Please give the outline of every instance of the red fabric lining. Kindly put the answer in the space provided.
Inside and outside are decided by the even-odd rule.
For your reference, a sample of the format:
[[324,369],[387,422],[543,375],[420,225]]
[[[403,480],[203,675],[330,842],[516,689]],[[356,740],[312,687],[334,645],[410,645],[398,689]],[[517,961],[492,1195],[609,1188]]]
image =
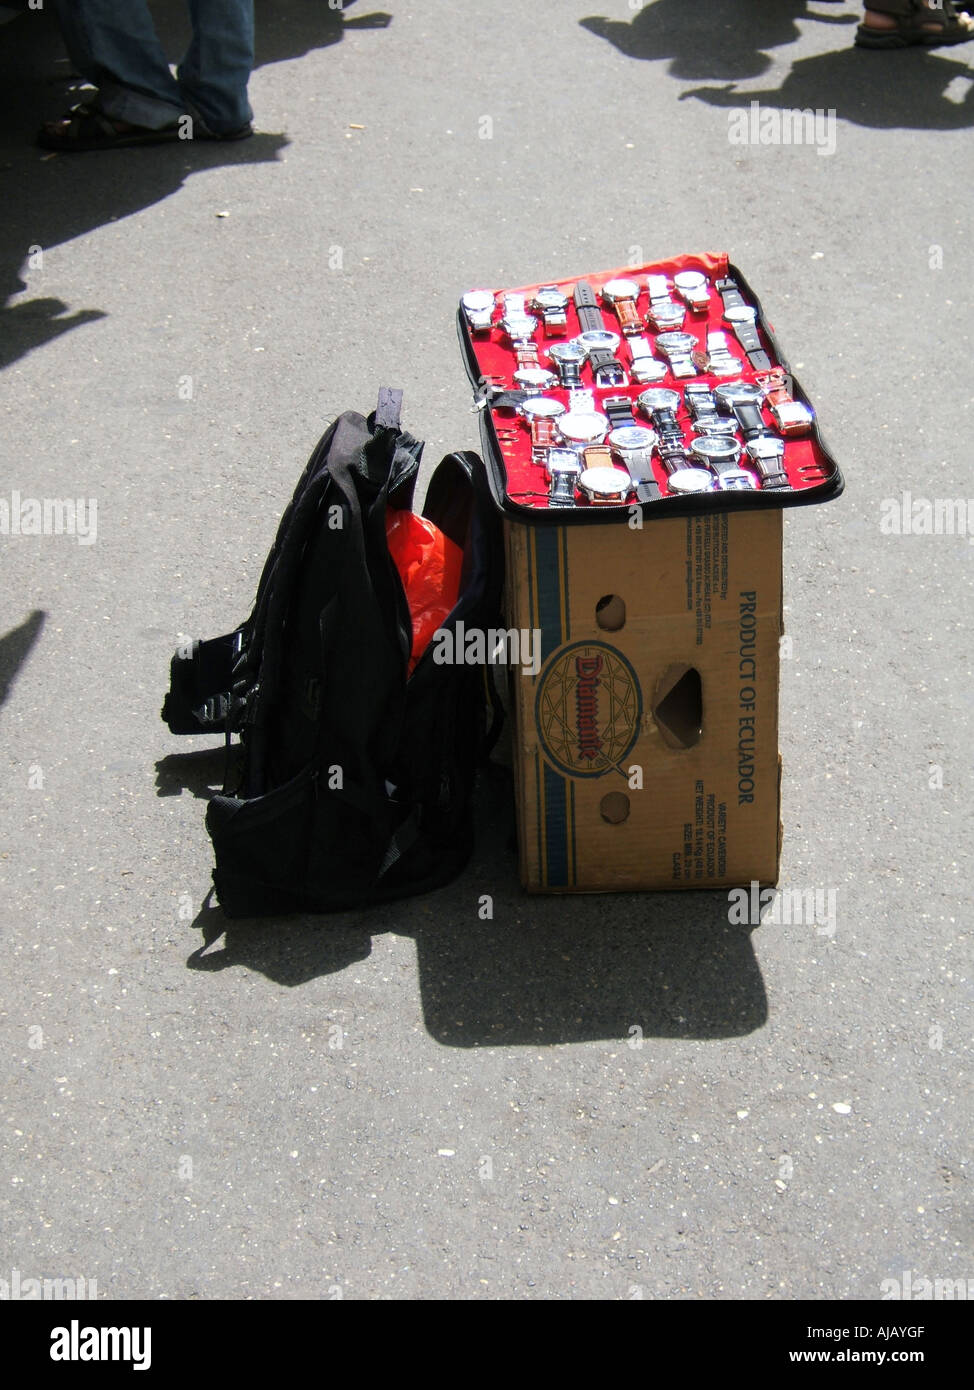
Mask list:
[[[624,267],[556,281],[546,280],[528,286],[494,291],[498,304],[489,338],[469,335],[481,374],[506,387],[513,388],[514,354],[495,322],[502,316],[501,297],[508,292],[529,296],[543,284],[556,284],[569,296],[567,329],[563,335],[547,337],[541,322],[534,336],[542,366],[551,366],[544,350],[556,342],[569,340],[581,331],[571,293],[577,280],[585,279],[598,293],[605,282],[614,278],[643,278],[650,274],[664,274],[670,279],[681,270],[701,270],[711,282],[710,308],[706,317],[687,312],[682,330],[697,337],[699,347],[705,347],[708,331],[724,330],[731,352],[742,361],[740,379],[752,382],[759,373],[752,369],[730,326],[722,322],[723,303],[713,286],[715,279],[727,276],[729,263],[727,252],[685,254],[642,267]],[[514,501],[528,506],[547,507],[547,489],[542,466],[531,461],[530,428],[513,410],[491,410],[507,475],[507,495]],[[785,439],[784,465],[791,487],[797,492],[817,485],[832,474],[832,465],[813,437]],[[639,424],[650,424],[635,406],[635,398],[648,387],[631,383],[625,388],[594,388],[589,367],[583,367],[583,386],[593,390],[598,410],[605,395],[626,394],[633,403],[633,412]],[[689,380],[701,381],[712,387],[727,379],[699,371],[695,378],[675,380],[670,374],[654,385],[682,390]],[[682,403],[677,414],[687,443],[692,437],[689,415]],[[603,321],[609,330],[620,333],[616,314],[602,306]],[[658,458],[653,459],[654,473],[666,497],[666,475]],[[774,366],[779,362],[771,344],[758,324],[761,341]],[[568,392],[558,387],[543,393],[568,405]],[[766,406],[762,413],[770,430],[776,432],[773,418]],[[649,340],[655,351],[656,332],[646,327],[643,335]],[[625,366],[629,360],[624,338],[618,350]],[[644,316],[647,300],[644,292],[638,303]]]

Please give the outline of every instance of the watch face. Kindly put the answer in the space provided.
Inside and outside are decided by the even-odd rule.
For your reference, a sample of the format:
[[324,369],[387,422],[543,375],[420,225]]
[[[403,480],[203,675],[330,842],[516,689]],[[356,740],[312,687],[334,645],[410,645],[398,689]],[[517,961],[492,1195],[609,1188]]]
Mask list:
[[619,299],[638,299],[639,287],[636,282],[628,279],[620,278],[610,280],[604,284],[601,291],[602,295],[610,300]]
[[609,428],[609,421],[603,414],[596,412],[570,411],[557,418],[556,430],[563,439],[574,445],[588,445],[602,442]]
[[535,295],[535,302],[544,308],[553,309],[564,309],[567,304],[567,298],[558,288],[541,288]]
[[637,398],[637,404],[648,412],[659,409],[666,409],[677,410],[680,404],[680,396],[677,391],[666,388],[650,388],[640,394]]
[[544,417],[553,418],[566,413],[566,406],[561,402],[545,397],[531,397],[522,402],[519,408],[521,413],[529,419]]
[[514,371],[514,380],[517,385],[522,387],[541,390],[550,388],[558,385],[558,380],[555,374],[543,368],[525,368]]
[[689,351],[696,347],[696,338],[691,334],[680,332],[662,332],[657,335],[657,346],[667,353],[671,352],[684,353]]
[[704,469],[694,468],[684,468],[671,473],[667,479],[667,488],[672,493],[691,493],[713,490],[714,479],[712,475]]
[[691,452],[708,460],[718,460],[735,459],[740,456],[741,448],[736,440],[706,435],[694,439],[691,444]]
[[674,283],[679,289],[687,291],[697,291],[707,288],[707,277],[699,271],[684,271],[677,273],[674,277]]
[[583,348],[576,346],[574,342],[555,344],[547,348],[547,355],[557,362],[580,365],[586,361],[587,355]]
[[764,435],[748,441],[745,447],[749,456],[753,458],[770,459],[782,459],[784,452],[785,446],[783,441],[768,435]]
[[525,314],[508,314],[501,322],[501,327],[512,339],[522,340],[531,338],[537,326],[537,319],[533,316]]
[[763,393],[760,388],[753,384],[742,381],[736,381],[718,384],[714,389],[714,393],[720,402],[730,408],[737,404],[763,400]]
[[473,290],[463,295],[461,300],[463,307],[471,312],[482,312],[494,308],[494,295],[490,292],[482,290]]
[[560,449],[548,449],[545,464],[546,472],[549,480],[569,477],[576,479],[581,470],[578,457],[572,450]]
[[723,318],[730,323],[753,323],[757,317],[757,311],[753,307],[745,305],[739,306],[732,306],[724,310]]
[[668,373],[666,364],[650,356],[634,357],[630,369],[634,380],[639,383],[663,380]]
[[579,476],[578,486],[592,500],[602,499],[623,500],[631,490],[632,481],[627,473],[620,469],[612,468],[593,468],[584,470]]
[[694,431],[701,436],[721,436],[734,435],[736,430],[736,420],[731,416],[724,417],[715,415],[698,418],[693,424]]
[[583,332],[573,341],[582,347],[586,353],[599,350],[614,351],[620,341],[620,336],[608,330],[595,329]]
[[621,451],[651,449],[656,442],[657,436],[655,432],[640,426],[621,426],[611,431],[606,439],[609,445]]

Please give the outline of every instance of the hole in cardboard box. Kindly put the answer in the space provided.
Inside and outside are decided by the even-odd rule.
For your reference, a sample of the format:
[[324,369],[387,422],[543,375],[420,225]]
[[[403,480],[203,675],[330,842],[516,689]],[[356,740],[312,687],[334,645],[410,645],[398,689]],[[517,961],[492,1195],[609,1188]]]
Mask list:
[[630,800],[626,795],[620,792],[612,792],[605,795],[600,801],[600,812],[604,820],[611,824],[618,824],[623,822],[628,818],[630,811]]
[[702,687],[699,672],[685,663],[671,666],[662,676],[658,684],[653,707],[653,716],[665,741],[672,747],[689,748],[697,744],[702,734]]
[[610,631],[618,631],[624,626],[626,619],[626,606],[624,600],[617,595],[611,595],[601,597],[596,605],[596,622],[600,628]]

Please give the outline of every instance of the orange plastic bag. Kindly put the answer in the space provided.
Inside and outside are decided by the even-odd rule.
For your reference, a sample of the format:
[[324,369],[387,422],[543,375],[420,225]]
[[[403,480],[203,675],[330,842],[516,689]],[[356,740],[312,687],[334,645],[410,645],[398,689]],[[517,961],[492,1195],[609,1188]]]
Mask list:
[[388,508],[386,514],[386,534],[390,553],[401,578],[411,613],[413,636],[411,656],[408,669],[410,675],[429,643],[456,603],[460,589],[463,552],[430,521],[412,512]]

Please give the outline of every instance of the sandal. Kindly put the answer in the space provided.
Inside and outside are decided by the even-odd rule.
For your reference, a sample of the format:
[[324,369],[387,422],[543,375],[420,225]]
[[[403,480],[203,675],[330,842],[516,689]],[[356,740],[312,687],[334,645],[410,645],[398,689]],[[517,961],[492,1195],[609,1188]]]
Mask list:
[[37,143],[44,149],[66,152],[78,152],[172,142],[179,139],[179,121],[156,129],[115,121],[93,106],[83,103],[74,107],[60,120],[45,123],[37,134]]
[[953,45],[974,39],[974,22],[965,11],[958,10],[953,0],[945,0],[935,9],[918,0],[867,0],[866,8],[894,19],[895,25],[889,28],[880,28],[863,23],[858,26],[855,37],[855,46],[877,49],[896,49],[914,46],[932,47]]

